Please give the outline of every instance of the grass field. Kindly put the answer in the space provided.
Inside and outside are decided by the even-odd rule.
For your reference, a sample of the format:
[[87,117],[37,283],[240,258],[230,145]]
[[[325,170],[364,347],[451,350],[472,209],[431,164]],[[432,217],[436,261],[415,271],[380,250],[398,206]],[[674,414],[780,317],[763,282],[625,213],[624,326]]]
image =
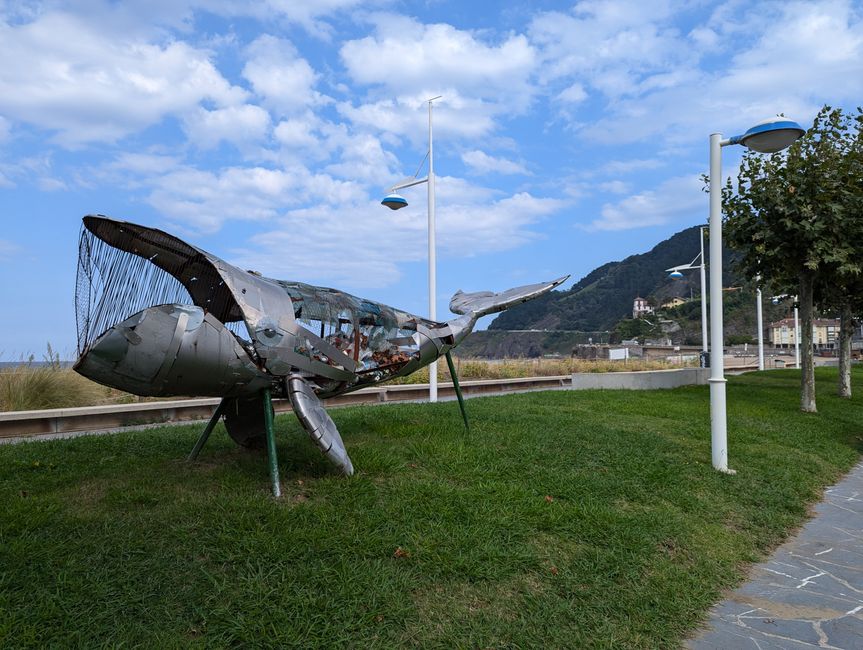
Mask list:
[[[236,449],[219,425],[196,465],[183,462],[201,426],[169,427],[114,435],[0,446],[0,647],[314,647],[643,648],[677,647],[698,625],[723,590],[742,580],[748,567],[801,525],[812,502],[859,459],[863,434],[863,398],[849,402],[833,397],[836,370],[818,369],[818,415],[798,413],[798,374],[793,369],[730,378],[728,387],[730,462],[737,476],[722,475],[711,469],[707,386],[648,392],[559,391],[470,399],[471,432],[464,433],[455,403],[355,407],[332,410],[359,473],[348,479],[334,474],[291,416],[276,418],[284,498],[270,497],[265,455]],[[863,373],[855,367],[854,384],[859,387]]]

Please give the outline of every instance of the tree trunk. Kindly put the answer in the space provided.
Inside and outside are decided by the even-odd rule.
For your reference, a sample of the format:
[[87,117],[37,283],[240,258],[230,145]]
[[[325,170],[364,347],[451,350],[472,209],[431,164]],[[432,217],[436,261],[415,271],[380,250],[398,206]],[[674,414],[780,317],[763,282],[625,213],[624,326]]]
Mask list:
[[855,327],[853,316],[849,305],[847,303],[842,306],[840,313],[839,361],[839,373],[838,394],[840,397],[850,399],[852,395],[851,384],[851,341]]
[[815,393],[813,342],[812,338],[813,328],[813,296],[814,274],[809,271],[803,271],[800,276],[799,293],[798,297],[800,313],[801,382],[801,411],[813,413],[817,412]]

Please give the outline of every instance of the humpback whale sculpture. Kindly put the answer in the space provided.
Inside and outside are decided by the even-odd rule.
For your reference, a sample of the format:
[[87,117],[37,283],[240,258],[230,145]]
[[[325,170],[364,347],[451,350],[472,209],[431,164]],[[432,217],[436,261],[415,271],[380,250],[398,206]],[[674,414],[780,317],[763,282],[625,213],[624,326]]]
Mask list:
[[338,430],[320,400],[411,373],[445,355],[468,423],[449,352],[471,332],[478,319],[546,293],[569,277],[516,288],[503,292],[455,293],[449,307],[458,317],[447,322],[435,322],[333,289],[267,278],[234,266],[163,231],[97,215],[84,217],[80,238],[75,300],[79,357],[73,369],[94,381],[142,396],[195,395],[223,398],[189,458],[194,459],[221,417],[229,434],[240,446],[268,445],[273,492],[280,494],[272,426],[271,395],[288,398],[300,422],[317,446],[345,475],[353,474],[353,466]]

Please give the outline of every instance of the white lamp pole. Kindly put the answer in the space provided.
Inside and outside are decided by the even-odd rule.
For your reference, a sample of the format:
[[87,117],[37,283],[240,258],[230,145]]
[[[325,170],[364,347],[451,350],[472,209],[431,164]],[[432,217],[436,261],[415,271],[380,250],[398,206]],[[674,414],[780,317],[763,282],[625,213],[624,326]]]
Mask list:
[[[762,307],[762,292],[759,285],[756,290],[756,310],[758,334],[758,364],[759,370],[764,370],[764,351],[763,330]],[[756,279],[760,282],[760,277]]]
[[[428,104],[428,132],[429,146],[428,150],[429,162],[429,170],[427,179],[428,199],[428,268],[429,304],[429,316],[432,321],[436,321],[436,254],[435,231],[435,186],[433,146],[432,109],[434,99],[429,99]],[[429,402],[436,402],[438,397],[437,362],[429,364]]]
[[701,294],[701,309],[702,331],[702,346],[704,354],[708,352],[708,315],[707,296],[705,291],[706,285],[706,267],[704,251],[704,243],[705,227],[700,227],[700,244],[701,248],[700,253],[701,257],[700,270]]
[[[702,349],[705,354],[708,350],[708,333],[707,320],[708,316],[707,307],[707,297],[705,292],[706,282],[706,268],[704,252],[704,233],[705,229],[703,226],[700,230],[700,253],[689,264],[676,266],[665,270],[670,274],[671,278],[678,279],[683,277],[681,271],[691,269],[699,268],[700,272],[701,292],[701,309],[702,331]],[[696,265],[695,261],[700,259],[700,263]]]
[[722,291],[722,226],[721,203],[721,147],[736,144],[741,144],[755,151],[763,153],[775,153],[789,146],[805,132],[797,123],[784,118],[775,118],[761,123],[751,128],[742,135],[723,140],[720,133],[710,134],[709,163],[710,306],[710,374],[711,434],[712,463],[714,468],[724,473],[734,473],[728,467],[726,385],[724,374],[723,300]]
[[798,298],[795,294],[794,299],[794,310],[795,340],[795,368],[800,369],[800,334],[799,317]]
[[[428,275],[429,297],[429,317],[432,321],[436,320],[436,254],[435,231],[435,180],[433,159],[433,135],[432,102],[442,97],[438,96],[428,99],[428,157],[429,171],[426,178],[418,179],[414,176],[392,186],[388,195],[382,200],[382,204],[394,210],[398,210],[408,205],[407,201],[395,192],[399,190],[421,184],[426,182],[428,193]],[[432,362],[429,366],[429,402],[436,402],[438,397],[437,362]]]

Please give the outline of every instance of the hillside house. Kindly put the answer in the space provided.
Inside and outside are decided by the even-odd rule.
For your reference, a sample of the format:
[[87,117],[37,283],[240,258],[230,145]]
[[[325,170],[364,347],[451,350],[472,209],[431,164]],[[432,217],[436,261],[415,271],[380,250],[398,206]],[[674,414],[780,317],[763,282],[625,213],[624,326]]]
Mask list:
[[677,307],[686,303],[686,300],[680,297],[673,297],[668,299],[661,304],[661,309],[668,309]]
[[648,304],[647,299],[640,297],[635,297],[633,304],[633,309],[632,313],[634,319],[640,318],[648,314],[653,313],[654,309]]
[[[840,321],[836,319],[813,319],[813,349],[820,350],[835,349],[838,344]],[[769,338],[774,347],[783,348],[794,347],[796,334],[793,318],[788,318],[769,324]]]

